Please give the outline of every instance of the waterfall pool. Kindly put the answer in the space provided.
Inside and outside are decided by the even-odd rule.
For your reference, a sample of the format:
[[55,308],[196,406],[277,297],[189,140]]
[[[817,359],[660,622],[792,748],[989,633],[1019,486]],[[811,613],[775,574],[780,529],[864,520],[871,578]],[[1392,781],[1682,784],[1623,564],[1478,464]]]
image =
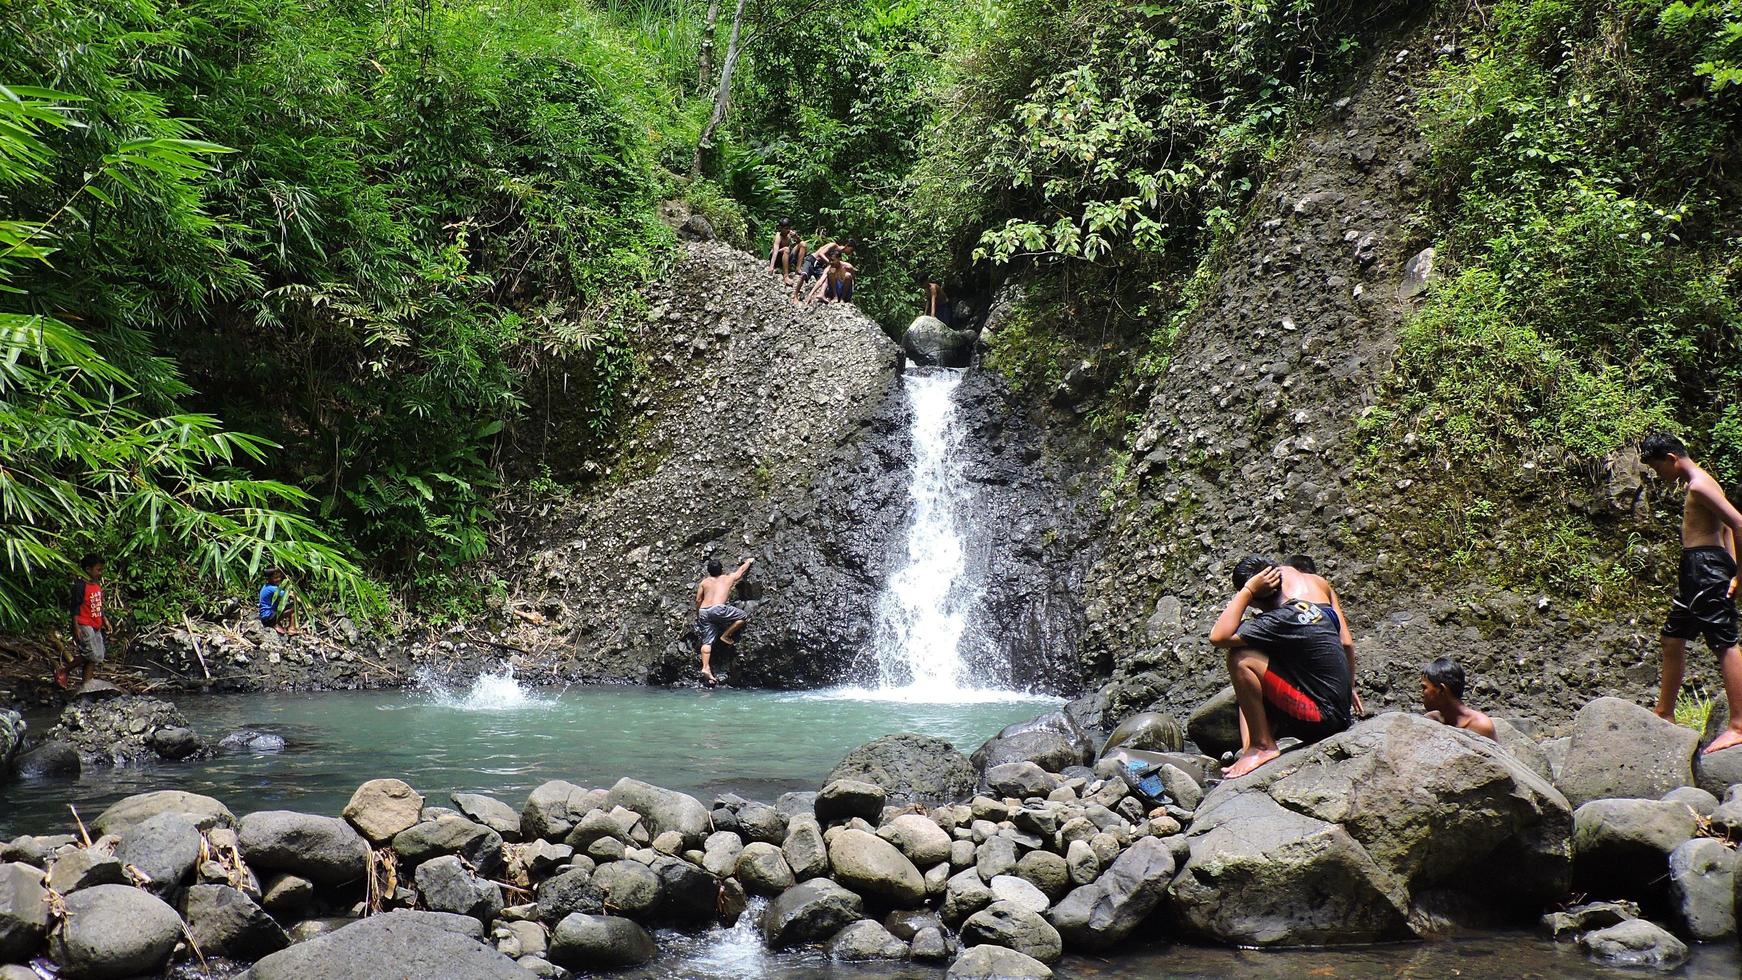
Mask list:
[[[238,813],[281,807],[336,815],[359,783],[380,776],[404,777],[438,805],[455,790],[491,793],[517,805],[538,782],[561,777],[585,785],[607,785],[625,774],[702,796],[727,790],[767,801],[788,790],[813,789],[850,748],[884,734],[910,730],[946,738],[968,753],[1006,724],[1027,719],[1058,703],[1053,699],[979,691],[973,703],[912,703],[887,690],[788,692],[597,687],[563,690],[522,688],[505,676],[484,676],[466,690],[204,696],[181,699],[180,706],[193,728],[214,740],[231,731],[256,730],[283,736],[282,751],[232,754],[205,761],[143,769],[91,772],[80,779],[21,780],[0,786],[0,837],[71,830],[69,802],[88,820],[122,795],[171,787],[216,796]],[[1575,948],[1526,933],[1483,933],[1441,942],[1325,950],[1255,951],[1139,942],[1105,957],[1069,956],[1055,970],[1059,978],[1139,978],[1452,977],[1624,978],[1639,973],[1591,965]],[[659,935],[660,957],[650,965],[618,976],[643,980],[709,980],[831,978],[863,980],[941,980],[944,970],[915,964],[833,963],[815,952],[770,954],[749,919],[735,928]],[[1734,980],[1742,970],[1735,942],[1704,945],[1676,976],[1696,980]],[[32,718],[36,731],[53,719]]]

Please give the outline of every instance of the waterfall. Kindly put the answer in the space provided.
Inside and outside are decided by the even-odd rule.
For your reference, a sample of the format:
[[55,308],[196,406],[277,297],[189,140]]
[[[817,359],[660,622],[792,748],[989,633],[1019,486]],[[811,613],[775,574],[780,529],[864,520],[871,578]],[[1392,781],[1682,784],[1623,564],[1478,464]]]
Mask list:
[[969,571],[961,527],[966,496],[955,394],[963,375],[959,369],[915,369],[903,376],[911,420],[912,463],[909,490],[910,508],[905,561],[884,585],[877,608],[875,643],[882,692],[916,701],[961,701],[981,688],[963,653],[968,610],[979,595]]

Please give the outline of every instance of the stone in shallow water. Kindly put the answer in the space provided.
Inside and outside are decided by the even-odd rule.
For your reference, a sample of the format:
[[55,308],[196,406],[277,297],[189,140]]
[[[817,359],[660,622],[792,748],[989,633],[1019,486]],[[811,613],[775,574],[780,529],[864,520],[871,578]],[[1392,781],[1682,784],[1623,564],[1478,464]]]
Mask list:
[[949,968],[948,977],[952,980],[1048,980],[1054,973],[1045,963],[1018,951],[995,945],[982,945],[966,949]]
[[626,918],[575,913],[560,921],[549,939],[547,957],[551,962],[578,972],[617,969],[639,965],[653,959],[657,951],[653,940],[642,927]]
[[829,859],[836,880],[855,891],[887,901],[900,907],[910,907],[922,903],[926,897],[925,880],[914,864],[893,845],[872,834],[857,830],[848,829],[837,832],[828,845]]
[[1712,838],[1697,838],[1683,843],[1670,853],[1668,861],[1672,909],[1685,934],[1698,941],[1708,942],[1735,936],[1737,929],[1735,910],[1735,875],[1736,853],[1720,841]]
[[970,917],[962,924],[960,937],[963,945],[993,945],[1015,950],[1047,964],[1056,963],[1062,955],[1063,945],[1059,932],[1038,913],[1008,902],[996,902]]
[[[481,942],[482,926],[476,919],[401,911],[364,918],[261,959],[250,971],[251,980],[307,980],[318,977],[391,977],[395,980],[451,980],[460,976],[472,980],[526,980],[527,974],[513,960]],[[477,932],[459,932],[447,926],[443,919],[461,920]]]
[[1593,960],[1610,965],[1650,967],[1670,969],[1683,963],[1689,955],[1688,947],[1664,929],[1644,919],[1633,919],[1581,936],[1578,944]]
[[1634,903],[1625,901],[1585,903],[1562,911],[1545,914],[1540,920],[1541,928],[1556,940],[1575,940],[1578,934],[1603,928],[1640,917],[1640,908]]
[[68,976],[94,980],[152,974],[161,968],[182,936],[182,921],[171,906],[142,890],[126,885],[99,885],[82,890],[66,898],[67,919],[52,941],[53,955]]
[[830,936],[849,923],[861,918],[864,910],[863,901],[858,895],[824,877],[802,883],[786,891],[772,902],[764,916],[763,931],[765,942],[772,949],[781,949]]
[[836,780],[827,784],[818,795],[815,804],[815,813],[819,822],[826,823],[857,817],[869,821],[874,821],[880,818],[886,797],[885,790],[874,784],[853,780]]
[[41,870],[28,865],[14,862],[0,865],[0,959],[25,959],[35,951],[46,934],[49,924],[49,907]]
[[859,920],[844,927],[836,933],[827,946],[828,955],[833,959],[848,961],[894,960],[906,958],[909,945],[893,935],[880,924],[871,920]]
[[202,952],[208,956],[220,956],[238,960],[253,960],[289,946],[289,938],[281,926],[249,897],[228,885],[200,884],[189,888],[184,904],[184,912],[189,934]]

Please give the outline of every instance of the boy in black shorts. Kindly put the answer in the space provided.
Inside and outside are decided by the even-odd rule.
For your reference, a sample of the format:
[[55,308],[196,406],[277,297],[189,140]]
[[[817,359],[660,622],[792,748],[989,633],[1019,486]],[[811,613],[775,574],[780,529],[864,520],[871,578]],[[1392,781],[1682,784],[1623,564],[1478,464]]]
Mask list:
[[[1340,621],[1322,580],[1253,554],[1238,562],[1232,574],[1238,589],[1211,630],[1210,643],[1228,650],[1227,660],[1247,743],[1237,761],[1224,773],[1229,779],[1242,776],[1278,757],[1277,737],[1295,737],[1308,744],[1346,730],[1351,724],[1352,680]],[[1250,619],[1243,618],[1249,608],[1255,613]]]
[[1742,745],[1742,652],[1739,648],[1735,596],[1738,588],[1736,550],[1742,532],[1742,515],[1727,499],[1719,484],[1690,458],[1680,439],[1660,431],[1647,436],[1640,445],[1640,459],[1666,482],[1687,485],[1681,531],[1682,550],[1677,591],[1662,633],[1662,665],[1656,714],[1672,721],[1682,682],[1687,642],[1702,637],[1718,657],[1729,706],[1729,726],[1704,749],[1707,754]]

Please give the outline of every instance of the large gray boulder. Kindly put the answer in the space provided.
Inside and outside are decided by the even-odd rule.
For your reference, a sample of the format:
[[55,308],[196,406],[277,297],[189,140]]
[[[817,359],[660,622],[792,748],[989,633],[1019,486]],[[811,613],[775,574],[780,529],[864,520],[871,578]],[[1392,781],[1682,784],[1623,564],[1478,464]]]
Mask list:
[[764,842],[753,842],[745,846],[734,863],[734,874],[750,894],[777,895],[796,884],[796,878],[787,863],[780,848]]
[[848,924],[863,917],[864,903],[859,895],[826,878],[818,878],[797,885],[783,893],[769,905],[762,922],[764,939],[769,948],[777,950],[829,937]]
[[130,828],[158,814],[168,812],[182,815],[201,830],[236,826],[235,816],[223,803],[211,797],[177,790],[164,790],[126,797],[107,808],[90,825],[96,835],[119,835],[124,837]]
[[1643,900],[1655,907],[1661,907],[1667,896],[1668,857],[1678,846],[1694,837],[1698,827],[1694,810],[1681,802],[1637,799],[1599,799],[1582,805],[1575,811],[1573,840],[1574,886],[1591,898],[1629,898]]
[[683,836],[686,848],[699,847],[711,829],[708,809],[694,797],[629,778],[622,778],[612,787],[604,805],[607,810],[620,806],[641,815],[650,834],[656,837],[667,832],[676,832]]
[[419,822],[392,837],[392,848],[406,867],[414,867],[428,860],[447,855],[458,855],[483,872],[491,875],[501,866],[504,842],[496,831],[455,814],[443,814],[435,819]]
[[191,872],[199,859],[202,839],[199,830],[181,814],[164,811],[132,827],[122,839],[117,856],[124,865],[131,865],[144,874],[151,889],[161,894],[178,887]]
[[983,772],[1007,763],[1026,761],[1035,763],[1047,771],[1055,773],[1074,765],[1082,765],[1091,760],[1095,747],[1063,711],[1059,711],[1033,720],[1008,727],[986,742],[972,754],[971,760],[978,771]]
[[621,969],[646,963],[654,957],[657,951],[653,940],[641,926],[627,918],[573,913],[559,922],[549,940],[548,959],[557,965],[579,972]]
[[1147,711],[1130,716],[1118,724],[1105,740],[1100,752],[1103,756],[1115,748],[1154,751],[1179,752],[1183,749],[1184,731],[1175,717],[1161,712]]
[[1686,935],[1702,943],[1736,936],[1735,881],[1736,853],[1719,840],[1701,837],[1684,842],[1671,852],[1668,860],[1671,903],[1676,920]]
[[1587,933],[1579,938],[1579,946],[1594,960],[1609,965],[1633,967],[1652,967],[1663,970],[1672,969],[1687,960],[1689,953],[1687,946],[1663,928],[1643,919],[1633,919],[1596,931]]
[[1106,949],[1126,939],[1158,906],[1175,871],[1175,863],[1170,849],[1158,837],[1141,838],[1119,856],[1099,878],[1070,892],[1049,915],[1049,920],[1070,947],[1088,950]]
[[718,920],[722,914],[722,885],[713,875],[683,859],[661,856],[650,867],[659,881],[660,903],[654,916],[657,920],[684,926],[701,926]]
[[519,840],[521,833],[521,814],[505,803],[487,795],[471,793],[455,793],[450,796],[458,810],[474,822],[485,826],[499,834],[506,840]]
[[995,945],[983,945],[967,949],[952,964],[947,975],[950,980],[1049,980],[1054,974],[1047,964],[1018,951]]
[[1504,718],[1492,718],[1496,731],[1496,741],[1519,761],[1544,780],[1553,783],[1556,776],[1547,755],[1535,739]]
[[599,804],[589,801],[587,790],[567,781],[553,780],[540,785],[531,792],[521,812],[521,831],[525,839],[543,839],[555,842],[563,840],[580,818]]
[[541,882],[536,889],[537,918],[552,926],[573,912],[594,912],[602,910],[597,891],[591,887],[592,870],[577,868],[558,873]]
[[902,346],[909,359],[917,365],[930,366],[964,367],[972,360],[972,349],[977,336],[974,332],[952,328],[935,317],[923,315],[914,319],[902,338]]
[[15,862],[0,864],[0,961],[23,961],[36,951],[46,934],[49,924],[49,896],[43,885],[43,874],[38,868]]
[[1573,731],[1557,785],[1575,807],[1595,799],[1616,798],[1658,799],[1675,787],[1694,784],[1693,759],[1700,737],[1696,732],[1662,719],[1643,707],[1618,698],[1604,697],[1587,704],[1575,715]]
[[662,899],[662,884],[658,876],[650,867],[631,860],[621,860],[600,865],[593,873],[591,887],[600,897],[604,907],[616,910],[625,915],[638,918],[651,915],[660,907]]
[[1047,795],[1057,784],[1056,778],[1035,762],[1024,760],[999,764],[985,770],[985,783],[990,791],[1000,796],[1020,799]]
[[993,945],[1015,950],[1049,965],[1055,963],[1062,957],[1063,943],[1059,932],[1040,914],[1009,902],[995,903],[969,917],[962,925],[960,935],[964,946]]
[[905,733],[880,738],[851,750],[830,773],[825,783],[843,779],[875,784],[883,789],[889,802],[897,804],[921,803],[934,806],[962,799],[972,792],[977,778],[971,761],[946,740],[930,736]]
[[849,924],[836,933],[826,946],[829,958],[848,962],[906,959],[909,948],[908,944],[892,934],[881,924],[873,920],[861,920]]
[[[1536,911],[1564,895],[1570,872],[1571,813],[1562,795],[1490,740],[1413,715],[1387,713],[1302,751],[1291,753],[1243,778],[1223,782],[1206,794],[1187,837],[1190,857],[1170,887],[1176,916],[1189,931],[1220,941],[1262,946],[1372,942],[1412,936],[1418,908],[1443,911],[1470,905],[1493,911]],[[1509,883],[1504,895],[1495,894],[1489,883],[1502,877]]]
[[[309,980],[313,978],[359,978],[390,977],[394,980],[451,980],[460,976],[472,980],[528,980],[528,974],[511,959],[466,932],[457,931],[432,913],[399,912],[372,916],[299,943],[259,960],[249,971],[250,980]],[[465,920],[481,933],[481,926],[474,920]]]
[[289,811],[259,811],[244,816],[239,825],[240,848],[246,861],[255,871],[272,870],[288,872],[322,885],[339,885],[362,880],[366,873],[369,849],[364,839],[345,820]]
[[823,824],[858,817],[874,823],[880,818],[887,794],[880,785],[859,780],[838,779],[827,782],[817,796],[814,805],[816,819]]
[[454,855],[445,855],[425,862],[415,869],[415,883],[424,907],[432,911],[463,915],[478,919],[487,925],[503,909],[504,901],[500,886],[473,873]]
[[65,898],[66,920],[52,940],[52,953],[68,980],[103,980],[154,974],[162,968],[182,935],[182,920],[172,908],[160,899],[140,889],[124,885],[101,885],[81,890]]
[[949,859],[952,841],[950,835],[929,817],[919,814],[900,814],[879,828],[876,835],[893,844],[919,868],[929,868]]
[[183,904],[183,912],[189,934],[203,955],[251,961],[284,948],[290,944],[284,929],[263,909],[245,894],[227,885],[197,884],[189,888]]
[[360,785],[340,814],[375,846],[381,846],[419,822],[425,798],[402,779],[385,778],[371,780]]
[[816,820],[811,817],[801,816],[791,821],[786,839],[781,846],[782,854],[796,878],[801,881],[827,874],[829,869],[826,844]]
[[900,907],[913,907],[923,902],[926,896],[925,880],[914,864],[893,845],[873,834],[846,828],[835,834],[828,844],[829,861],[836,881],[857,893],[879,899]]
[[55,859],[49,870],[48,885],[55,891],[63,895],[98,884],[126,884],[127,879],[120,859],[100,847],[72,849]]
[[1724,698],[1718,698],[1711,709],[1705,729],[1700,741],[1701,751],[1696,753],[1694,763],[1697,785],[1722,799],[1729,787],[1742,784],[1742,746],[1708,754],[1702,750],[1729,726],[1728,706]]

